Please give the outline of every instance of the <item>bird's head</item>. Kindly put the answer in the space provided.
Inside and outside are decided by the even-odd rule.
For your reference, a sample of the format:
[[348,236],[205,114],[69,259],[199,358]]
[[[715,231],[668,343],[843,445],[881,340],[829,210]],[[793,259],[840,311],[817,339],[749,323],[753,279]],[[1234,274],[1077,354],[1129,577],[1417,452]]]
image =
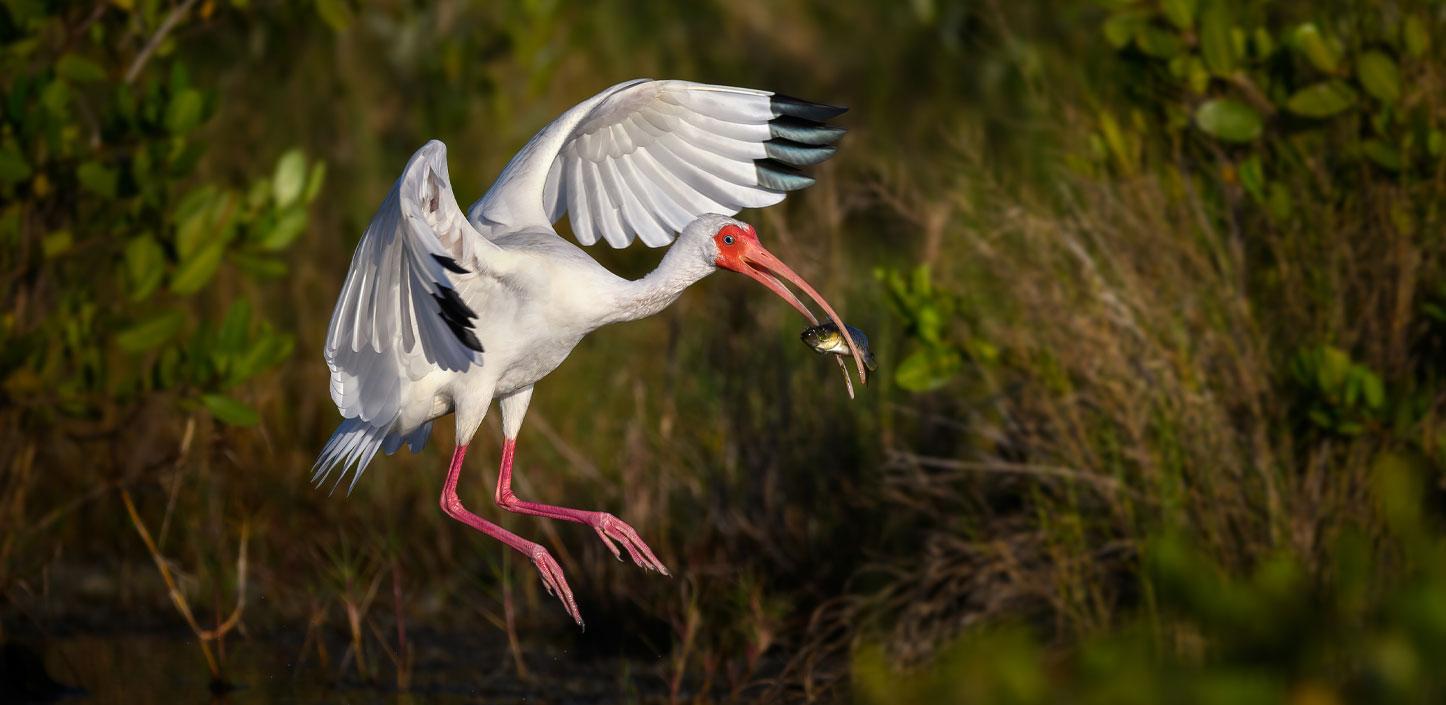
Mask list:
[[749,277],[771,290],[795,308],[813,325],[818,325],[818,318],[779,279],[788,281],[809,296],[825,313],[843,334],[856,365],[861,380],[867,380],[862,354],[834,309],[810,284],[765,248],[760,242],[755,227],[735,219],[719,215],[704,215],[689,225],[681,235],[679,244],[692,248],[712,266],[736,272]]

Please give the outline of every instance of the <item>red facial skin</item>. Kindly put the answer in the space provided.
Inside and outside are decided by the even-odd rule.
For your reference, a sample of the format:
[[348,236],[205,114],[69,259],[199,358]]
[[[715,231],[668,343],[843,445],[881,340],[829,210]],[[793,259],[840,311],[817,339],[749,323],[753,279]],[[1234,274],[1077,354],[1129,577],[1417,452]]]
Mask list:
[[854,360],[861,381],[866,382],[867,374],[861,355],[848,330],[829,303],[808,283],[762,246],[753,227],[727,224],[716,233],[714,239],[719,253],[715,261],[717,266],[746,275],[762,284],[789,303],[815,325],[819,322],[814,315],[777,277],[783,277],[803,291],[823,309],[842,334]]

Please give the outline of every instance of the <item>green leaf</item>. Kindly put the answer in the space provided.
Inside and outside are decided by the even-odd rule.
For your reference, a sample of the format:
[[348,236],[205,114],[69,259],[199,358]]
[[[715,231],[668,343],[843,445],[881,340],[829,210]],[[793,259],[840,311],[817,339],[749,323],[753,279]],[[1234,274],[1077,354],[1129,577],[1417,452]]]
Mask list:
[[54,117],[64,117],[71,98],[69,86],[64,80],[56,80],[49,83],[41,92],[41,103]]
[[238,383],[278,364],[291,356],[294,349],[294,340],[288,335],[274,333],[266,328],[253,342],[250,348],[234,365],[229,379],[230,383]]
[[207,284],[219,267],[227,244],[219,240],[207,244],[199,250],[190,258],[182,262],[174,272],[171,283],[171,290],[178,294],[189,294],[198,291]]
[[235,426],[252,426],[259,422],[259,416],[256,411],[239,401],[227,396],[219,394],[207,394],[202,396],[202,402],[211,413],[219,420],[227,424]]
[[1399,150],[1380,139],[1373,138],[1364,141],[1361,145],[1362,151],[1367,157],[1380,166],[1390,171],[1397,172],[1401,171],[1404,165],[1404,161]]
[[78,83],[97,82],[105,80],[106,76],[105,71],[97,64],[88,58],[74,54],[65,54],[57,61],[56,68],[57,73],[68,80]]
[[287,271],[287,267],[284,261],[239,251],[232,254],[231,261],[241,270],[252,275],[265,278],[278,278],[285,275]]
[[127,244],[125,252],[126,271],[129,279],[131,291],[130,295],[131,301],[140,301],[144,299],[158,287],[165,274],[165,254],[159,243],[149,234],[136,237]]
[[1272,181],[1268,187],[1267,208],[1272,217],[1278,220],[1285,220],[1293,214],[1293,199],[1288,189],[1277,181]]
[[31,176],[32,171],[22,154],[8,147],[0,147],[0,184],[11,184],[24,181]]
[[1237,62],[1237,54],[1232,36],[1232,22],[1227,5],[1223,0],[1213,0],[1205,9],[1201,17],[1200,40],[1200,48],[1205,64],[1214,75],[1221,76],[1227,75],[1234,70]]
[[921,392],[937,388],[949,382],[958,372],[962,365],[962,360],[957,351],[949,348],[939,348],[927,347],[915,351],[901,362],[895,372],[895,378],[900,387],[909,391]]
[[1371,370],[1361,367],[1360,382],[1365,403],[1369,409],[1378,410],[1385,405],[1385,392],[1383,383],[1380,377]]
[[1195,123],[1203,131],[1224,141],[1240,143],[1252,141],[1260,135],[1263,127],[1262,118],[1256,111],[1243,103],[1232,99],[1225,98],[1206,101],[1195,111]]
[[312,167],[309,173],[305,190],[303,196],[303,200],[307,203],[312,202],[319,194],[323,185],[326,173],[326,164],[321,161],[317,161]]
[[1405,17],[1402,32],[1404,45],[1407,53],[1413,57],[1420,57],[1428,50],[1430,41],[1430,35],[1423,20],[1416,13]]
[[1339,53],[1333,48],[1332,44],[1313,23],[1306,23],[1299,26],[1293,35],[1297,47],[1318,70],[1328,73],[1334,73],[1340,61]]
[[1167,19],[1179,29],[1187,32],[1193,24],[1196,7],[1196,0],[1162,0],[1162,8]]
[[270,180],[266,178],[259,178],[254,180],[245,198],[245,202],[248,209],[253,212],[260,210],[267,202],[271,198],[272,188]]
[[166,110],[165,119],[165,126],[172,134],[183,134],[192,130],[200,123],[204,107],[204,95],[196,89],[186,88],[173,96]]
[[1134,37],[1137,29],[1145,23],[1146,17],[1143,13],[1133,10],[1125,10],[1113,14],[1103,23],[1103,32],[1107,41],[1114,49],[1119,50],[1130,44]]
[[198,249],[204,237],[211,210],[217,196],[217,189],[213,186],[208,185],[192,190],[182,197],[172,213],[172,219],[177,225],[176,233],[177,253],[181,259],[188,259],[193,252]]
[[231,305],[217,333],[215,341],[215,347],[218,352],[229,354],[236,354],[241,352],[245,344],[251,321],[251,309],[248,301],[244,298],[237,298]]
[[169,340],[181,329],[185,319],[181,311],[167,310],[139,323],[135,324],[116,335],[116,343],[123,351],[136,352],[151,349]]
[[76,172],[77,180],[84,189],[106,198],[113,198],[117,195],[118,175],[116,171],[93,161],[89,161],[80,165]]
[[1208,90],[1211,76],[1205,65],[1198,57],[1191,55],[1186,62],[1186,79],[1191,91],[1197,95],[1202,95]]
[[299,206],[281,213],[275,224],[260,237],[257,243],[262,249],[273,252],[285,249],[306,229],[308,220],[306,211]]
[[1316,118],[1330,117],[1348,108],[1355,102],[1356,96],[1355,92],[1351,87],[1338,79],[1314,84],[1298,91],[1290,96],[1286,103],[1286,108],[1291,112],[1305,117]]
[[1260,159],[1256,155],[1252,155],[1241,163],[1238,169],[1241,184],[1256,202],[1264,202],[1266,181]]
[[1255,57],[1262,60],[1269,58],[1275,49],[1275,43],[1269,31],[1262,27],[1257,27],[1253,32],[1251,37],[1253,50]]
[[1366,92],[1383,103],[1392,104],[1400,97],[1400,78],[1396,63],[1391,57],[1380,51],[1368,51],[1361,54],[1357,62],[1357,77]]
[[345,31],[351,23],[353,18],[353,13],[346,0],[317,0],[316,5],[317,12],[322,18],[334,31],[339,32]]
[[1174,57],[1183,50],[1184,45],[1180,38],[1175,33],[1156,27],[1146,25],[1139,28],[1135,37],[1136,44],[1140,50],[1146,54],[1157,58],[1168,59]]
[[272,180],[272,189],[273,197],[278,207],[284,208],[292,203],[300,197],[306,184],[307,171],[305,157],[299,149],[291,149],[284,154],[278,162]]
[[208,242],[230,242],[239,198],[235,193],[228,191],[217,191],[214,187],[206,186],[192,192],[177,206],[175,219],[178,224],[176,234],[177,254],[183,262],[187,261]]
[[1320,390],[1327,393],[1339,393],[1352,366],[1351,358],[1345,351],[1333,346],[1323,346],[1318,350],[1317,365],[1317,385]]

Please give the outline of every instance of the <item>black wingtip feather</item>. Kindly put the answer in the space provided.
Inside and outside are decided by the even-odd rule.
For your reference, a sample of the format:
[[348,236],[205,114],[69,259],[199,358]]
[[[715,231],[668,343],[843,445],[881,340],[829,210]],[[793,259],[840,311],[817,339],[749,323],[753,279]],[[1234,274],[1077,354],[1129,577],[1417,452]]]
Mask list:
[[770,99],[771,108],[776,115],[783,115],[803,118],[820,122],[839,116],[848,110],[847,108],[811,102],[782,94],[773,94]]
[[447,270],[459,274],[467,274],[468,270],[459,265],[455,259],[447,256],[432,254],[433,258]]
[[465,304],[452,288],[443,286],[438,288],[440,295],[434,293],[433,298],[437,300],[444,316],[449,316],[460,321],[466,322],[476,318],[476,313]]
[[830,145],[839,141],[848,131],[844,128],[825,124],[821,122],[799,118],[784,116],[769,121],[770,138],[785,139],[799,143],[813,145]]
[[485,352],[480,342],[475,336],[471,321],[476,319],[476,313],[463,302],[453,289],[446,287],[438,287],[439,294],[433,294],[432,298],[438,303],[440,317],[462,344],[470,349],[479,352]]
[[758,184],[765,188],[777,191],[791,191],[803,189],[816,183],[814,179],[783,163],[772,159],[761,159],[754,162],[757,172]]
[[782,138],[776,138],[764,142],[765,153],[770,158],[792,166],[810,166],[818,164],[830,158],[837,152],[837,147],[830,145],[810,145]]
[[461,343],[468,348],[477,352],[485,352],[481,343],[475,336],[474,332],[468,327],[464,327],[449,319],[444,319],[451,330]]

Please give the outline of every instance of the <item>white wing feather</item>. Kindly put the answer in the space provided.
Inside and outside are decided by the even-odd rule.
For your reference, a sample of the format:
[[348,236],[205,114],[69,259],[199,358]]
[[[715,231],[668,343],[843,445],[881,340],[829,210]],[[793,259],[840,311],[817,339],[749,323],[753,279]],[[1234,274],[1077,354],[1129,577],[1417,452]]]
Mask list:
[[504,253],[479,235],[462,214],[450,187],[444,144],[433,140],[417,151],[373,218],[358,245],[329,326],[324,355],[332,375],[331,394],[343,416],[385,428],[395,419],[410,383],[435,370],[462,371],[478,362],[481,345],[470,327],[475,314],[456,294],[454,278],[480,270],[494,271]]
[[704,213],[734,214],[744,208],[764,207],[782,201],[786,192],[809,186],[814,180],[791,169],[827,160],[843,130],[822,124],[843,110],[780,96],[765,91],[694,83],[643,79],[615,85],[565,113],[537,135],[512,160],[489,192],[469,208],[469,219],[483,233],[529,226],[549,226],[565,213],[571,218],[573,232],[580,243],[590,245],[601,239],[620,249],[639,238],[651,248],[666,245],[690,222]]

